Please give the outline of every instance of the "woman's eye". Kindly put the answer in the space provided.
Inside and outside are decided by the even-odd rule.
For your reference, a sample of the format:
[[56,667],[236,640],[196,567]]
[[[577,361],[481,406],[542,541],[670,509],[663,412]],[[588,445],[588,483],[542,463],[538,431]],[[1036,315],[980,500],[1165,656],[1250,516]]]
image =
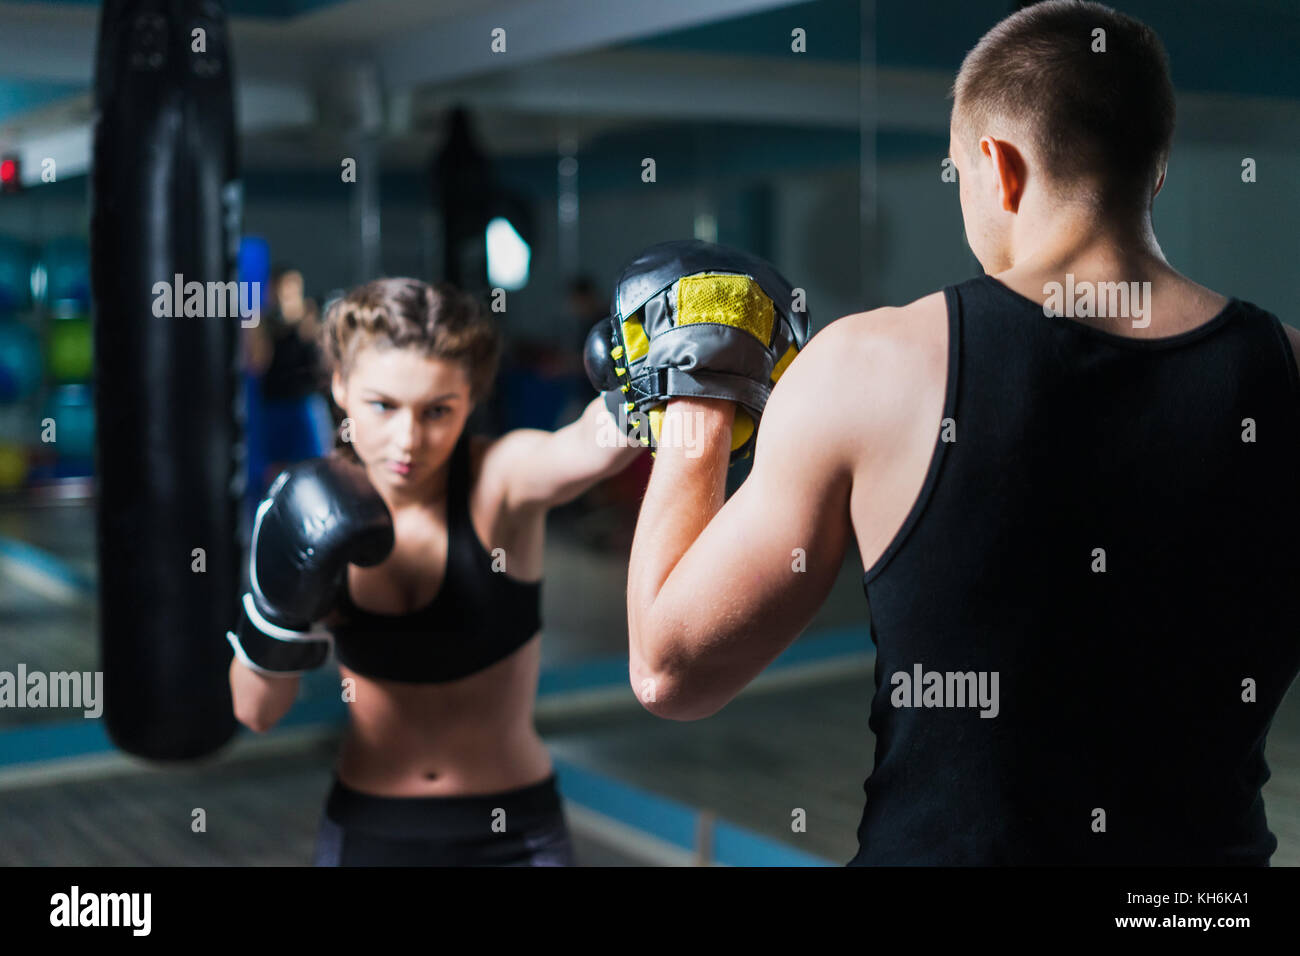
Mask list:
[[390,410],[393,406],[389,403],[381,401],[372,401],[370,404],[379,411],[384,412]]
[[440,418],[450,410],[445,406],[439,406],[429,410],[426,414],[427,414],[429,418],[433,419]]

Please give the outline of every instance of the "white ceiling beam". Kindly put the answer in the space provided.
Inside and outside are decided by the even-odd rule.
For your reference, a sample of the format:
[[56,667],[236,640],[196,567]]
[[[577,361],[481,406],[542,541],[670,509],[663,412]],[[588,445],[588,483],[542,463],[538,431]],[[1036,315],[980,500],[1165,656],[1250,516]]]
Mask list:
[[[485,12],[440,22],[381,43],[375,52],[389,89],[448,82],[658,35],[668,32],[791,5],[793,0],[598,0],[516,0]],[[492,52],[493,29],[505,29],[506,52]]]
[[464,102],[476,106],[561,115],[691,119],[718,118],[815,126],[854,126],[857,122],[859,93],[857,66],[780,59],[737,57],[651,51],[597,52],[576,58],[540,63],[516,71],[430,88],[416,98],[422,108]]

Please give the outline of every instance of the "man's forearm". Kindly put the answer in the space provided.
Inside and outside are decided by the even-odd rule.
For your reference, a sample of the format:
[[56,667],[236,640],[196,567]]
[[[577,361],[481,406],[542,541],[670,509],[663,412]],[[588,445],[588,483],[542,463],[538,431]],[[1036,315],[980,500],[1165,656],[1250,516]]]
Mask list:
[[662,632],[653,625],[671,617],[667,612],[655,615],[655,604],[675,567],[724,504],[734,403],[719,400],[677,399],[668,403],[663,419],[655,461],[641,509],[630,558],[628,585],[629,636],[632,655],[654,672],[671,667],[676,652],[666,643],[671,634]]

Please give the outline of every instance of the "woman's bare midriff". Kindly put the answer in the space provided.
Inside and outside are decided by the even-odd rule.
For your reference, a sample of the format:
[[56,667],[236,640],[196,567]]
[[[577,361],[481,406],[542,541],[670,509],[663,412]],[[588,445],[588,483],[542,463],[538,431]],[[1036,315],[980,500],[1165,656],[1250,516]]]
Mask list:
[[424,796],[485,794],[521,788],[544,780],[552,771],[551,759],[534,727],[533,712],[540,660],[540,634],[505,659],[462,680],[439,684],[411,684],[368,678],[340,666],[341,677],[353,679],[354,701],[349,702],[350,718],[336,772],[343,783],[356,790],[382,796]]
[[[429,684],[407,683],[366,677],[340,665],[341,678],[353,680],[349,702],[350,718],[336,769],[341,782],[356,790],[380,796],[425,796],[486,794],[521,788],[544,780],[552,771],[551,759],[536,731],[533,716],[540,665],[540,632],[506,658],[459,681]],[[437,592],[429,589],[429,580],[440,586],[445,570],[441,559],[448,547],[445,513],[441,520],[416,513],[410,521],[396,520],[397,540],[393,554],[382,564],[371,569],[348,568],[353,598],[376,604],[371,610],[394,615],[427,605]],[[545,510],[506,515],[499,487],[478,481],[487,439],[472,437],[470,511],[475,533],[485,552],[500,546],[512,560],[509,576],[524,582],[540,580],[543,569]],[[407,585],[404,606],[395,606],[394,581]],[[418,581],[426,590],[418,591],[410,583]]]

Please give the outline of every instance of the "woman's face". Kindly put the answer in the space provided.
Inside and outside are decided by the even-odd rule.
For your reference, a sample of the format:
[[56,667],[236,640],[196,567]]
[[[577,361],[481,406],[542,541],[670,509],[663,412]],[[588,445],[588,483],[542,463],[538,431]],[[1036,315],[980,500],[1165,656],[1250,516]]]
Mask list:
[[352,445],[376,486],[405,497],[416,495],[448,459],[472,410],[469,376],[461,363],[426,356],[415,350],[373,346],[359,350],[346,381],[336,372],[333,381],[333,397],[351,423]]

